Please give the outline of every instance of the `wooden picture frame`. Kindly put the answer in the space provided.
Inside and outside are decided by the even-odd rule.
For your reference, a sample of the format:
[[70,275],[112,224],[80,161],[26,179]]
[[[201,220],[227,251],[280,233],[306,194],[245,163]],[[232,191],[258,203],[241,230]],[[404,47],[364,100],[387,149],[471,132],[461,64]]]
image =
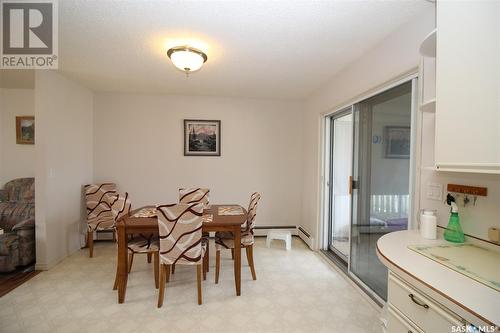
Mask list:
[[204,120],[184,119],[184,156],[221,156],[221,120]]
[[35,144],[35,120],[34,116],[16,116],[16,144]]

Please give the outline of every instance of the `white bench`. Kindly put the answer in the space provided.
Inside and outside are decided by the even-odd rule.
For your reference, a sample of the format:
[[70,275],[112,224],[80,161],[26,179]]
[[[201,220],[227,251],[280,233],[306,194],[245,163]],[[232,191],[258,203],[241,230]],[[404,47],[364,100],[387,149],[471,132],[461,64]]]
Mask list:
[[292,239],[291,232],[286,230],[273,229],[268,232],[266,240],[266,244],[269,249],[272,240],[276,239],[285,241],[286,249],[287,250],[291,250],[291,241]]

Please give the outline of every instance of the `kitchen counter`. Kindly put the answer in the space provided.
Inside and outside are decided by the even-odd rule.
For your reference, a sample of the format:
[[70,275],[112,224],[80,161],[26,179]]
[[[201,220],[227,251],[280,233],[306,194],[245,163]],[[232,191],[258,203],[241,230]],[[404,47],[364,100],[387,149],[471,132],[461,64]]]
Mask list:
[[407,245],[438,245],[447,243],[444,239],[428,240],[422,238],[417,230],[406,230],[386,234],[377,241],[377,254],[380,260],[393,272],[408,280],[437,301],[475,325],[493,325],[500,326],[500,292],[470,278],[418,253],[409,249]]

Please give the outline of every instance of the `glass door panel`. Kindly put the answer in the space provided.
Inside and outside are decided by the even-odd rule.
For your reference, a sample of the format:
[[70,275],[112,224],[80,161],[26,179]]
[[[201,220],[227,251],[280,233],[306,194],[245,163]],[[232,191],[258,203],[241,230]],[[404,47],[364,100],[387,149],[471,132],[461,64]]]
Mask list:
[[351,236],[349,271],[383,299],[387,299],[387,269],[381,264],[376,255],[376,241],[386,233],[408,229],[409,201],[410,159],[412,92],[412,82],[408,82],[377,95],[356,105],[354,117],[355,127],[354,177],[356,186],[353,199],[353,216],[351,230]]
[[348,113],[332,118],[331,131],[331,173],[330,177],[331,183],[330,238],[330,249],[347,263],[349,255],[349,243],[351,216],[351,199],[350,182],[352,174],[353,131],[353,117],[352,112],[350,109]]

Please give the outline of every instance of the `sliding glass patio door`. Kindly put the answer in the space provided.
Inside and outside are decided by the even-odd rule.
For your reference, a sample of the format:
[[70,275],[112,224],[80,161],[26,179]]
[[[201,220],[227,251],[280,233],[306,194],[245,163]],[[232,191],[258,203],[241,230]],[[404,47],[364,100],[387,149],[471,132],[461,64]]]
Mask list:
[[408,221],[410,205],[410,169],[412,101],[412,83],[408,82],[363,101],[356,106],[355,117],[356,121],[355,156],[356,188],[353,193],[353,216],[351,228],[351,239],[349,272],[384,300],[387,296],[387,269],[378,259],[376,253],[376,242],[382,236],[391,232],[408,229]]
[[382,236],[390,232],[408,229],[410,210],[410,165],[412,134],[412,110],[415,79],[392,88],[355,104],[347,109],[341,111],[328,118],[329,124],[327,148],[328,164],[328,248],[336,257],[344,262],[349,275],[356,281],[368,289],[373,296],[382,300],[387,299],[387,269],[380,262],[376,254],[376,242]]

